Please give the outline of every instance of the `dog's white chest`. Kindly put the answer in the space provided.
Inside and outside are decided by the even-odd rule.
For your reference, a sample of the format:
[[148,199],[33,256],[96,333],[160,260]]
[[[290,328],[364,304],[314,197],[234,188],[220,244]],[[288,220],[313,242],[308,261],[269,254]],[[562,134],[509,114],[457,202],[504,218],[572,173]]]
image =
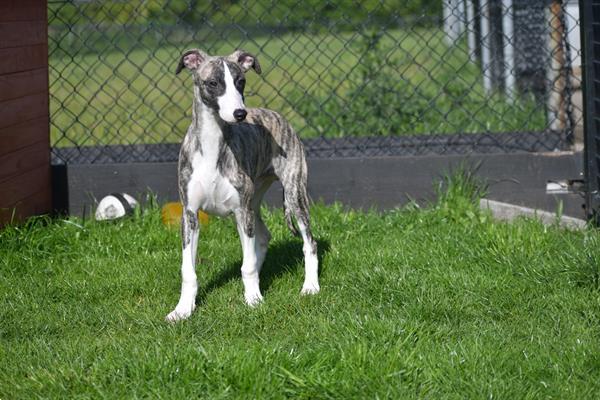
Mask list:
[[223,177],[217,168],[217,160],[216,155],[208,154],[205,151],[204,155],[195,154],[192,161],[193,172],[188,183],[187,192],[189,204],[193,207],[196,206],[208,213],[222,216],[230,214],[233,210],[239,207],[240,203],[239,193],[233,186],[227,178]]

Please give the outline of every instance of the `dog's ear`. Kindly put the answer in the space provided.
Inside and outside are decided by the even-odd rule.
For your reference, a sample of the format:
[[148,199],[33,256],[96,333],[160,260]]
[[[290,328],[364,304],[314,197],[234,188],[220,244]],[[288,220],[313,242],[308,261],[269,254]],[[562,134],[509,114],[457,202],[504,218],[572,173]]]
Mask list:
[[237,50],[226,58],[230,61],[237,63],[241,67],[244,72],[247,72],[250,68],[254,69],[256,73],[261,74],[261,68],[259,63],[256,57],[249,53],[243,50]]
[[176,70],[176,74],[179,74],[184,67],[191,70],[195,70],[207,59],[208,55],[202,51],[198,49],[193,49],[185,52],[181,57],[178,65]]

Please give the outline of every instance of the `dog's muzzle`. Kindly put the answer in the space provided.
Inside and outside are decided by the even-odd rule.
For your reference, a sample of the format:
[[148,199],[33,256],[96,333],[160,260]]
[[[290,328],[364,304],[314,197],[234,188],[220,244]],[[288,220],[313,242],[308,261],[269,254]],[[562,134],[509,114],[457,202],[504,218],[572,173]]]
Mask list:
[[233,115],[236,121],[239,122],[244,121],[247,115],[247,111],[243,109],[236,109],[233,113]]

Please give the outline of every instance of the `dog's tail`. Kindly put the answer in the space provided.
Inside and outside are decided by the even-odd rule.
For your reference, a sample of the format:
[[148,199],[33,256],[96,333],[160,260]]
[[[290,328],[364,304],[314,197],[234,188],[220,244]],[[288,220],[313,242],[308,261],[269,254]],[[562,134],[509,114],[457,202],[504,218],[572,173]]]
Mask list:
[[285,192],[284,194],[284,198],[283,205],[285,220],[288,227],[291,232],[294,236],[299,237],[300,235],[298,230],[294,223],[292,213],[286,205]]

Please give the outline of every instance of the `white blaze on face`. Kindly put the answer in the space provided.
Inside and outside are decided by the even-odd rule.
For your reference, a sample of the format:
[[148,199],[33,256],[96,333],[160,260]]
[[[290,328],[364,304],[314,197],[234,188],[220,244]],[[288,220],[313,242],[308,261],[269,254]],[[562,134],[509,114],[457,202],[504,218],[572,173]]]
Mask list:
[[224,71],[225,93],[217,99],[219,107],[219,115],[224,120],[231,123],[236,122],[234,115],[234,111],[240,109],[245,110],[245,107],[242,96],[235,86],[231,73],[225,61],[223,61]]

